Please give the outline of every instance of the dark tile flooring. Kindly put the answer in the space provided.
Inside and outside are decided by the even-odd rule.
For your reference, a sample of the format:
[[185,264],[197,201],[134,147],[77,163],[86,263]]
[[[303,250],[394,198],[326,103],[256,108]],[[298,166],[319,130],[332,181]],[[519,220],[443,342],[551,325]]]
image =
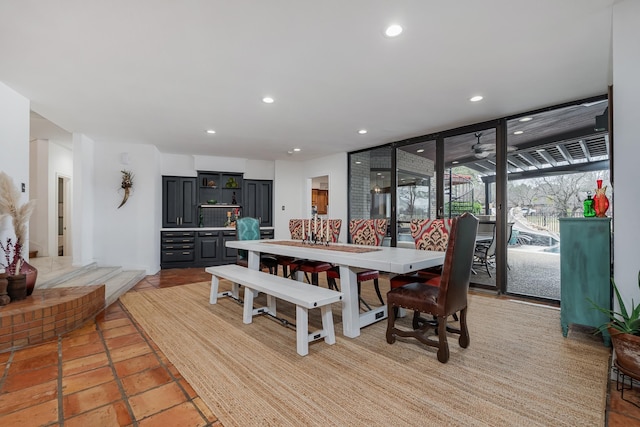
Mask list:
[[[79,329],[50,342],[29,348],[0,354],[0,426],[84,426],[221,426],[215,415],[207,407],[171,363],[128,314],[120,303],[116,301],[93,321]],[[140,281],[130,293],[211,280],[210,275],[198,269],[163,270]],[[609,427],[640,426],[640,408],[620,398],[615,381],[610,384],[607,408],[607,423]],[[625,399],[634,401],[640,406],[640,383],[635,390],[625,392]]]

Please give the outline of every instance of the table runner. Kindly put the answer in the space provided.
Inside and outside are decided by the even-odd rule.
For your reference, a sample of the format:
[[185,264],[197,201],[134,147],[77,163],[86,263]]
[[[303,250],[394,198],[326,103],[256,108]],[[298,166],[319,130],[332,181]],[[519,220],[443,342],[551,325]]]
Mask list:
[[265,243],[299,247],[312,248],[345,252],[354,253],[365,253],[369,252],[378,251],[378,248],[370,247],[364,247],[344,246],[332,244],[327,245],[321,244],[313,244],[305,243],[298,241],[262,241]]

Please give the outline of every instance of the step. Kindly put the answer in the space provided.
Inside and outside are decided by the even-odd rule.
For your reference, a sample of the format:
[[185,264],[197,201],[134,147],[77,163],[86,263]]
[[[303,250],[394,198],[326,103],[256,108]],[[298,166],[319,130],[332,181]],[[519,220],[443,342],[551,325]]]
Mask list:
[[146,272],[142,270],[124,270],[120,267],[98,267],[95,262],[81,267],[72,267],[69,262],[60,262],[39,258],[35,258],[31,264],[38,268],[38,277],[36,283],[36,289],[44,289],[87,286],[105,284],[105,307],[109,306],[146,276]]

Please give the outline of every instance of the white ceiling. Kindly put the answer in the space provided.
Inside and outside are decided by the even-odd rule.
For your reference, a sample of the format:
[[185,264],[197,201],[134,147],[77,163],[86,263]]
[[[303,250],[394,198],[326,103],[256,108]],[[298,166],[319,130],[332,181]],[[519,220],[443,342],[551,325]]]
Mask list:
[[[66,131],[82,133],[97,142],[153,143],[161,152],[267,159],[306,159],[373,146],[605,93],[611,81],[611,0],[412,0],[181,0],[49,1],[33,0],[0,0],[0,80],[32,101],[32,110]],[[401,24],[405,30],[398,38],[384,38],[383,29],[392,22]],[[35,125],[32,137],[50,138]],[[265,94],[276,98],[271,105],[260,102]],[[478,93],[485,98],[474,104],[467,100]],[[204,133],[209,127],[217,130],[215,136]],[[290,155],[286,152],[295,147],[303,151]],[[369,130],[365,136],[356,133],[361,127]]]

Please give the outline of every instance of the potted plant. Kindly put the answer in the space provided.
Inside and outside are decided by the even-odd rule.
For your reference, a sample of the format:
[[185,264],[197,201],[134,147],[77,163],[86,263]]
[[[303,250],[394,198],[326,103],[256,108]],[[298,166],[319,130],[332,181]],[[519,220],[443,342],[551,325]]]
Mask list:
[[[598,310],[604,313],[609,317],[609,321],[598,328],[598,332],[602,332],[607,331],[611,337],[612,342],[616,357],[614,363],[622,372],[631,377],[636,379],[640,379],[640,304],[636,305],[633,299],[632,299],[630,308],[626,306],[612,277],[612,285],[620,310],[619,312],[599,306],[591,300],[588,301]],[[640,271],[638,277],[638,285],[640,290]]]
[[26,262],[23,257],[23,251],[26,240],[28,222],[35,206],[35,200],[31,200],[21,205],[19,204],[20,196],[20,191],[18,187],[14,185],[13,181],[5,172],[0,172],[0,220],[5,216],[11,217],[15,238],[15,242],[11,237],[7,237],[5,242],[0,241],[0,248],[4,253],[5,262],[0,262],[1,265],[5,268],[10,288],[12,282],[22,274],[25,274],[26,288],[26,294],[30,295],[34,288],[37,274],[37,270]]

